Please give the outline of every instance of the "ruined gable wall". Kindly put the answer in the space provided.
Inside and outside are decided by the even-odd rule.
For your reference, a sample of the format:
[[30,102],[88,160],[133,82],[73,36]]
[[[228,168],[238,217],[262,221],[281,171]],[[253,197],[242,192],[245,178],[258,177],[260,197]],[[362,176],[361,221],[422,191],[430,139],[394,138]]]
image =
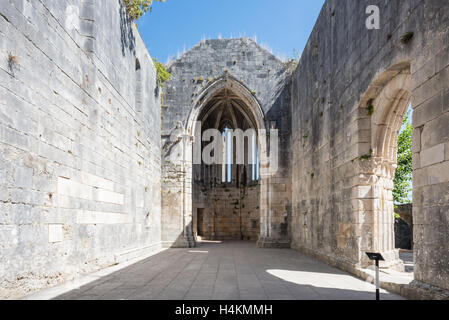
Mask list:
[[[260,205],[261,214],[265,227],[268,223],[270,232],[264,237],[288,238],[285,226],[288,222],[290,207],[290,129],[291,125],[290,110],[290,74],[289,65],[282,62],[251,39],[243,39],[224,39],[206,40],[195,46],[172,64],[168,70],[172,75],[171,79],[165,84],[162,111],[162,146],[167,145],[171,135],[179,121],[185,126],[191,112],[197,107],[195,103],[207,87],[224,76],[226,72],[245,86],[255,96],[264,112],[266,130],[273,121],[279,130],[280,145],[279,162],[279,171],[270,181],[271,187],[261,188],[261,202],[270,203],[270,214],[266,205]],[[193,210],[191,168],[182,169],[182,149],[180,145],[171,151],[163,149],[163,197],[162,201],[163,213],[163,240],[169,246],[176,242],[183,231],[183,222],[188,229]],[[184,195],[183,182],[184,177],[187,187]],[[186,216],[183,221],[183,208],[187,208]],[[270,223],[265,221],[272,219]]]
[[[327,0],[324,6],[295,73],[292,94],[292,127],[293,163],[292,167],[293,213],[292,223],[293,247],[351,271],[356,267],[366,265],[364,252],[368,250],[380,250],[385,241],[390,242],[382,233],[381,209],[373,198],[379,198],[376,192],[392,188],[373,181],[395,171],[389,163],[386,172],[376,172],[376,147],[374,143],[374,123],[383,111],[378,103],[377,94],[398,76],[409,78],[403,87],[392,88],[410,90],[414,116],[414,169],[415,279],[449,289],[447,202],[449,192],[447,170],[449,163],[447,148],[449,139],[448,119],[449,59],[448,2],[438,0],[424,1],[412,0],[390,1],[377,1]],[[379,5],[381,17],[381,30],[367,30],[365,26],[367,5]],[[408,32],[414,32],[413,40],[407,44],[401,43],[400,37]],[[367,109],[368,98],[374,99],[374,114],[370,115]],[[390,201],[391,193],[387,192],[384,201]]]
[[[121,1],[97,0],[42,1],[13,0],[1,2],[0,10],[0,262],[1,296],[19,295],[126,259],[149,252],[160,247],[160,110],[159,97],[155,96],[156,72],[151,59],[133,23],[128,21]],[[136,57],[140,63],[140,73],[136,74]]]

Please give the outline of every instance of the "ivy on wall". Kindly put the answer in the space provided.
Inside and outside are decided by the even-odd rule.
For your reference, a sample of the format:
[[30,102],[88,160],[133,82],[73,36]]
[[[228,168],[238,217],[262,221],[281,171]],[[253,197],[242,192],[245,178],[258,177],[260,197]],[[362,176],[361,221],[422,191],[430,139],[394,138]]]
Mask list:
[[153,3],[153,1],[161,2],[165,2],[165,0],[124,0],[124,2],[132,19],[137,20],[143,15],[147,12],[150,11],[151,13],[151,7]]

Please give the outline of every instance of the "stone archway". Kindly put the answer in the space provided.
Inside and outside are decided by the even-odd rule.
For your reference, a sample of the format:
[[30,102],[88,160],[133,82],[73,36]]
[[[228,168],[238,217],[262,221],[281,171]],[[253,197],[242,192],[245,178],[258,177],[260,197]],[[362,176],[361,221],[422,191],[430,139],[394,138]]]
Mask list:
[[[202,159],[196,159],[202,153],[201,142],[202,131],[198,123],[205,120],[208,124],[207,128],[223,129],[225,125],[233,129],[242,129],[242,133],[248,129],[252,129],[257,133],[258,151],[260,166],[259,179],[246,184],[244,194],[248,197],[247,187],[253,188],[252,192],[257,194],[257,202],[251,201],[249,207],[242,208],[242,191],[234,185],[242,183],[244,170],[246,169],[246,181],[251,180],[248,173],[249,165],[232,164],[233,171],[232,182],[219,185],[225,190],[229,189],[234,186],[239,190],[238,197],[239,203],[238,214],[246,216],[244,230],[240,233],[241,239],[258,240],[268,224],[265,219],[268,215],[262,213],[267,211],[267,196],[261,196],[268,179],[268,152],[266,141],[264,114],[259,103],[252,93],[239,81],[226,73],[223,77],[213,82],[203,90],[194,103],[185,125],[181,123],[173,130],[170,139],[171,143],[163,148],[167,151],[165,163],[166,171],[166,176],[173,180],[173,184],[165,183],[166,188],[165,195],[163,190],[163,209],[167,213],[164,227],[168,226],[173,228],[164,234],[168,237],[165,245],[179,247],[194,246],[197,233],[197,212],[206,206],[210,207],[217,198],[207,198],[211,194],[195,196],[195,190],[198,192],[205,188],[204,181],[204,173],[196,182],[203,181],[203,186],[195,185],[195,165],[200,165]],[[214,187],[222,182],[222,169],[217,166],[208,166],[207,178],[215,178]],[[211,238],[220,237],[215,232],[215,218],[203,217],[203,221],[209,225],[202,230],[208,230],[207,236]],[[226,210],[236,212],[231,208],[227,207]],[[209,212],[213,217],[217,212]],[[235,238],[234,232],[229,238]],[[247,229],[254,229],[250,233]],[[258,232],[253,232],[256,227]],[[204,214],[209,214],[203,210]]]
[[[223,133],[226,127],[234,131],[228,138],[232,142],[224,144],[224,153],[228,152],[228,147],[232,145],[232,164],[226,165],[221,164],[209,166],[202,164],[193,164],[191,171],[192,180],[189,182],[192,192],[189,196],[192,208],[192,235],[197,236],[197,210],[204,212],[202,229],[207,230],[203,236],[209,239],[228,240],[226,239],[258,241],[262,230],[266,224],[261,214],[266,208],[266,203],[261,202],[261,186],[266,184],[267,175],[265,171],[268,157],[265,145],[261,140],[266,139],[265,132],[265,118],[264,113],[258,101],[246,86],[225,72],[224,76],[209,85],[198,98],[186,124],[186,131],[193,136],[193,145],[188,147],[195,153],[199,154],[203,151],[200,146],[202,141],[194,141],[207,129],[215,129]],[[255,133],[254,137],[261,165],[252,165],[248,151],[249,137],[244,140],[244,165],[235,160],[237,155],[235,136],[236,130],[240,130],[244,134],[251,130]],[[258,177],[251,176],[257,169]],[[198,128],[199,123],[205,126]],[[188,155],[189,159],[195,158]]]
[[[226,86],[219,89],[215,89],[214,93],[203,106],[196,122],[195,133],[195,144],[202,146],[195,151],[203,153],[210,152],[208,145],[215,143],[215,139],[219,140],[220,144],[219,148],[214,150],[219,155],[217,163],[207,164],[204,157],[195,162],[195,153],[192,171],[192,216],[193,234],[198,240],[198,229],[202,230],[202,239],[213,240],[246,240],[257,241],[260,233],[260,187],[258,173],[259,169],[256,154],[258,150],[258,128],[257,121],[252,114],[251,109],[239,94],[234,91],[234,85],[228,82]],[[214,137],[205,137],[212,129],[215,133]],[[196,216],[201,212],[201,217]]]
[[393,193],[395,172],[397,167],[397,147],[398,135],[400,130],[411,99],[411,91],[410,86],[411,82],[410,67],[408,63],[404,63],[392,67],[377,79],[369,89],[361,104],[362,112],[367,114],[361,122],[365,125],[368,118],[369,126],[363,126],[370,129],[365,131],[370,147],[369,151],[359,159],[359,178],[360,200],[364,205],[359,218],[361,222],[361,247],[360,255],[362,267],[370,264],[363,252],[371,251],[382,253],[386,261],[382,263],[383,267],[396,268],[402,270],[402,263],[395,248],[394,227],[394,208]]

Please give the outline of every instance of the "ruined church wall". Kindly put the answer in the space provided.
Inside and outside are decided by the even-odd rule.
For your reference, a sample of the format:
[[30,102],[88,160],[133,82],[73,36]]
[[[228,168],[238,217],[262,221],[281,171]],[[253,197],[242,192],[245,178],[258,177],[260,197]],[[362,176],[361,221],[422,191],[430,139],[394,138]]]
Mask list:
[[[129,21],[121,1],[98,0],[38,1],[10,0],[0,4],[0,289],[0,297],[20,295],[136,256],[145,254],[160,247],[160,151],[160,105],[156,90],[156,72],[151,59],[133,23]],[[136,57],[139,61],[140,70],[136,72]]]
[[[293,206],[292,229],[292,247],[351,271],[358,266],[364,266],[364,251],[379,250],[385,235],[379,233],[383,225],[379,217],[381,207],[377,208],[375,183],[379,186],[374,169],[377,155],[374,140],[374,121],[384,112],[377,103],[377,93],[400,77],[406,79],[403,87],[393,87],[392,90],[410,90],[413,110],[414,141],[413,145],[414,177],[413,192],[415,266],[415,280],[449,289],[448,243],[447,238],[449,228],[447,214],[449,187],[448,165],[449,119],[448,107],[449,73],[449,2],[436,0],[425,1],[411,0],[392,1],[360,0],[327,0],[324,6],[295,72],[292,93],[292,143],[293,149],[292,174]],[[380,30],[369,30],[365,27],[366,9],[370,4],[380,7]],[[401,37],[410,31],[415,34],[409,43],[401,43]],[[375,101],[374,111],[368,111],[369,98]],[[385,201],[391,201],[388,192]]]
[[[194,209],[193,214],[194,218],[193,222],[194,230],[203,230],[202,239],[211,240],[234,240],[257,241],[260,233],[260,185],[256,184],[252,184],[244,188],[225,184],[219,185],[213,188],[203,186],[200,184],[194,183]],[[203,209],[202,219],[198,217],[198,209]]]
[[[182,147],[180,143],[170,150],[170,136],[180,121],[185,128],[190,115],[199,106],[195,104],[201,95],[216,81],[228,74],[244,85],[258,101],[265,115],[265,130],[273,123],[279,131],[279,168],[278,172],[261,186],[260,198],[261,204],[259,209],[264,231],[270,230],[260,236],[286,240],[289,236],[287,229],[290,211],[290,132],[291,128],[290,105],[290,92],[291,72],[289,64],[281,61],[268,51],[262,48],[252,39],[245,38],[241,39],[226,39],[204,40],[172,63],[168,69],[172,76],[170,80],[164,84],[164,95],[162,109],[162,139],[163,153],[162,157],[163,185],[162,210],[163,228],[162,235],[163,241],[168,247],[178,241],[183,232],[183,222],[188,221],[184,227],[191,228],[194,206],[193,195],[192,168],[182,166]],[[187,131],[187,135],[193,134]]]

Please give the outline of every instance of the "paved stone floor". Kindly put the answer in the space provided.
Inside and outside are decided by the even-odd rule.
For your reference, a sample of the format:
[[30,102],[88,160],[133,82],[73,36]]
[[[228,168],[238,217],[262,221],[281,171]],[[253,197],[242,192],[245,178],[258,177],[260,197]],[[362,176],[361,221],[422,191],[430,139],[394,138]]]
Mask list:
[[[213,243],[200,243],[195,249],[170,249],[97,280],[78,289],[59,296],[55,299],[113,299],[160,299],[167,300],[176,299],[199,300],[213,299],[226,300],[263,300],[270,299],[300,300],[304,299],[311,300],[358,299],[369,300],[374,298],[374,286],[339,270],[305,256],[293,250],[287,249],[258,249],[253,242],[233,242]],[[402,297],[382,291],[382,299],[402,299]]]

